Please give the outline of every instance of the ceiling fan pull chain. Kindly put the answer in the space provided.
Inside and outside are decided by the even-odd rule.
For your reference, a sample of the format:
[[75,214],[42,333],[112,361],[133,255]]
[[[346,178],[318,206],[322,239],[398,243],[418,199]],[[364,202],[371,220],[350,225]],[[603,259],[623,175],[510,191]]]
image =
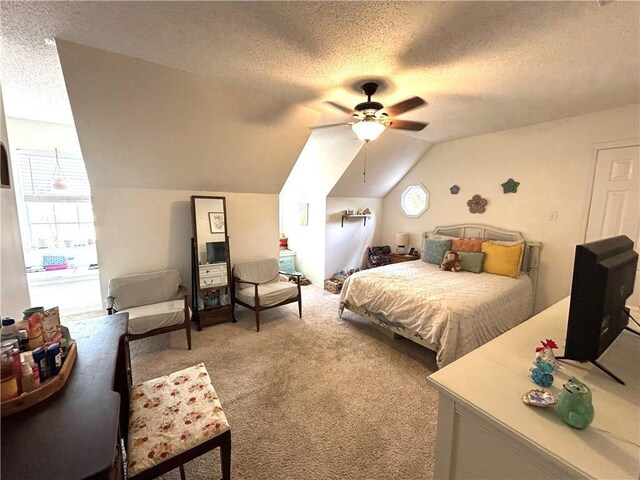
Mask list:
[[363,176],[363,183],[366,184],[366,172],[367,160],[367,156],[368,146],[369,140],[366,140],[365,143],[364,147],[365,153],[364,165]]

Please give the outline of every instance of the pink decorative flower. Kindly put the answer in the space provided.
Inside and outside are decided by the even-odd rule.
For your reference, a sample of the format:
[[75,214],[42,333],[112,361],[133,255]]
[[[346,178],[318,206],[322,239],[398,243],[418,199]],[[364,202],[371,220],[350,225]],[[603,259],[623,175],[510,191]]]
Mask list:
[[481,195],[475,194],[467,203],[468,208],[471,213],[484,213],[486,205],[488,204],[488,201],[480,196]]

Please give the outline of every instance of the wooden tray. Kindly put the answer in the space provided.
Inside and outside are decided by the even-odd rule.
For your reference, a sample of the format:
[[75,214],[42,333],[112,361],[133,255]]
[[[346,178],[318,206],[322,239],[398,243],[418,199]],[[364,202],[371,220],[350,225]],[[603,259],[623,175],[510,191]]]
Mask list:
[[28,393],[24,393],[18,397],[0,403],[0,408],[1,418],[18,412],[28,408],[44,400],[54,394],[64,386],[69,376],[77,356],[77,352],[76,343],[74,342],[71,347],[65,361],[58,374],[36,389]]

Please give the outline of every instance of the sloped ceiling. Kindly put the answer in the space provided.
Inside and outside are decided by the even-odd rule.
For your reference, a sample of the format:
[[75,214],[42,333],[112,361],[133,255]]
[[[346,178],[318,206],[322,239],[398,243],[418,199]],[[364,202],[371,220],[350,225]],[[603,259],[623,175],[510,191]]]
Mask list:
[[362,148],[330,192],[329,196],[342,197],[384,197],[425,154],[430,147],[430,144],[419,139],[399,134],[392,130],[386,130],[378,139]]
[[363,98],[353,90],[363,79],[384,78],[387,87],[376,99],[388,105],[415,94],[427,99],[429,106],[403,115],[404,119],[431,122],[424,131],[405,134],[431,144],[640,102],[640,2],[487,2],[4,2],[0,3],[2,19],[2,77],[8,116],[68,122],[71,116],[54,48],[44,45],[43,37],[55,37],[176,68],[251,92],[260,92],[278,102],[255,107],[254,118],[263,123],[287,114],[289,107],[307,106],[343,120],[338,111],[333,114],[321,102],[329,99],[351,107]]
[[279,193],[309,135],[308,124],[315,122],[318,115],[314,110],[296,106],[284,109],[282,115],[263,121],[254,112],[281,108],[281,102],[258,92],[252,94],[242,88],[224,85],[205,77],[134,58],[59,40],[58,49],[84,159],[92,187],[117,187],[185,189],[234,192]]

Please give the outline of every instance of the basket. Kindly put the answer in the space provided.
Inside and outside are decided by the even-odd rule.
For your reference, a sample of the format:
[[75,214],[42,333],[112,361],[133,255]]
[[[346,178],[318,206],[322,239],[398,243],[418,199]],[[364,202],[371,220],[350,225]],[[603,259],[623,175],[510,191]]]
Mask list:
[[334,277],[333,278],[327,279],[324,280],[324,289],[329,292],[336,294],[340,293],[342,289],[344,281]]

